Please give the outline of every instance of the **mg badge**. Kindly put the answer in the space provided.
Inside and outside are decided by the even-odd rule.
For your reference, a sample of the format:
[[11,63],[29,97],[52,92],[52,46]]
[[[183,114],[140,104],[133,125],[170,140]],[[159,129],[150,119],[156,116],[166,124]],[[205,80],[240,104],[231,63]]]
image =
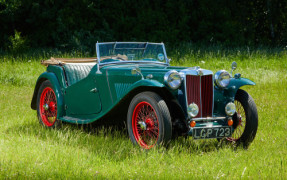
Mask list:
[[203,75],[203,71],[200,69],[198,69],[197,72],[199,76],[202,76]]

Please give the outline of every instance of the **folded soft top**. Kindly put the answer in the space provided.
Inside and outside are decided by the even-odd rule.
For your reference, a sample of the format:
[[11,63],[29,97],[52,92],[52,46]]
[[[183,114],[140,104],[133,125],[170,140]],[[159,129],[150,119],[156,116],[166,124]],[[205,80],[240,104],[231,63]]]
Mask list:
[[51,57],[51,58],[47,60],[43,60],[42,59],[41,64],[45,66],[52,65],[62,65],[68,63],[95,63],[97,62],[97,58],[55,58]]

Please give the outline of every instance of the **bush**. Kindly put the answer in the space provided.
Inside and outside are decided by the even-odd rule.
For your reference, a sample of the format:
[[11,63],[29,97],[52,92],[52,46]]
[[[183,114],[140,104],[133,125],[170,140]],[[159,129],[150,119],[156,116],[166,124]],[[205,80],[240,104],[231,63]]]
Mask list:
[[19,32],[15,30],[15,32],[14,36],[10,36],[9,39],[10,42],[9,49],[12,53],[13,54],[20,54],[24,52],[28,49],[28,42],[26,38],[21,36],[21,32]]

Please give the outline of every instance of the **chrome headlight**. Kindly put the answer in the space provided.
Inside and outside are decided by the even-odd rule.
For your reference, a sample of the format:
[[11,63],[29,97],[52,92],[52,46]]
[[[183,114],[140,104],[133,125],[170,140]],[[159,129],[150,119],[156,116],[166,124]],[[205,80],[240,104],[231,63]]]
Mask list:
[[231,76],[228,72],[224,70],[219,70],[221,71],[216,72],[214,78],[215,83],[218,87],[223,88],[227,87],[229,84]]
[[164,81],[166,85],[167,85],[172,89],[176,89],[180,87],[181,83],[181,79],[180,75],[177,71],[173,70],[168,72],[167,72],[164,77]]
[[188,115],[192,117],[196,117],[197,116],[199,112],[199,108],[198,107],[195,103],[190,103],[192,104],[189,104],[187,109]]
[[233,116],[234,115],[236,111],[236,107],[234,103],[230,102],[225,106],[225,111],[228,116]]

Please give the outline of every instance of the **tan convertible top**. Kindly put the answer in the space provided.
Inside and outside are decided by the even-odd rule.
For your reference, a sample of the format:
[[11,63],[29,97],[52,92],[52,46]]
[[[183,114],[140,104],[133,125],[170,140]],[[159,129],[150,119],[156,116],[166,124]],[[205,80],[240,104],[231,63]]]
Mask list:
[[59,65],[69,63],[96,63],[97,61],[97,59],[95,58],[55,58],[51,57],[51,58],[47,60],[43,60],[42,59],[41,64],[45,66],[52,65]]

